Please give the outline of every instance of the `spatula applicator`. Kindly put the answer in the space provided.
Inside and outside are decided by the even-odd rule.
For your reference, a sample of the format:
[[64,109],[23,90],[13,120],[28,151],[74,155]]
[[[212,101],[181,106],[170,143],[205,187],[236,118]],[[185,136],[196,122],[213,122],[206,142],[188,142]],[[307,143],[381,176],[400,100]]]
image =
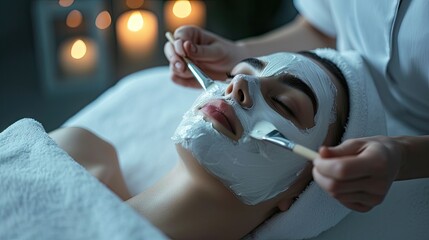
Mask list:
[[272,123],[265,121],[258,121],[255,125],[250,133],[250,136],[255,139],[270,142],[277,145],[287,149],[311,161],[318,157],[319,157],[318,153],[308,148],[301,145],[297,144],[292,141],[288,139],[280,133]]

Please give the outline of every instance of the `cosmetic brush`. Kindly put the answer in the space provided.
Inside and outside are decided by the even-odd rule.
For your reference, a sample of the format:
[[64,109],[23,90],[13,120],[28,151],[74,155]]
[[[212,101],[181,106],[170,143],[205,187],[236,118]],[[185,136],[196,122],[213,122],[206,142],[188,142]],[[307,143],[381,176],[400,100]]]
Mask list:
[[[200,69],[189,59],[186,57],[182,57],[182,59],[186,62],[187,66],[197,80],[200,84],[204,90],[206,90],[212,85],[214,81],[211,79]],[[169,41],[171,43],[174,45],[174,39],[173,35],[169,32],[166,32],[165,36]]]
[[264,141],[272,143],[282,147],[291,151],[311,161],[318,157],[318,153],[308,148],[301,145],[297,144],[292,141],[288,139],[280,133],[272,123],[265,121],[258,121],[255,125],[251,131],[250,136],[255,139]]

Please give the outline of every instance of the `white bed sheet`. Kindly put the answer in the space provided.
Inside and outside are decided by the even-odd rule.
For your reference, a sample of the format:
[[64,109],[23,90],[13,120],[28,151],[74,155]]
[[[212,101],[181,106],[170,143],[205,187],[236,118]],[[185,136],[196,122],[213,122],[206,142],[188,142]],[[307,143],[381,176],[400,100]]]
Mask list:
[[[91,130],[110,142],[116,147],[120,160],[120,164],[130,191],[134,194],[139,193],[155,182],[175,164],[178,158],[174,148],[174,145],[170,139],[183,114],[191,105],[194,99],[200,94],[201,90],[188,89],[173,84],[169,77],[168,67],[158,67],[133,74],[125,78],[65,123],[64,126],[80,126]],[[429,179],[398,182],[394,184],[384,203],[368,213],[359,213],[353,212],[335,227],[314,238],[320,240],[335,239],[425,239],[429,234],[429,183]],[[301,226],[307,228],[312,226]]]
[[118,153],[122,170],[125,176],[127,185],[133,194],[137,194],[150,186],[174,166],[178,158],[174,145],[170,139],[181,119],[183,114],[190,106],[195,98],[200,94],[201,90],[184,88],[171,83],[168,76],[167,68],[161,67],[135,73],[123,79],[117,84],[66,122],[63,126],[80,126],[91,130],[114,145]]

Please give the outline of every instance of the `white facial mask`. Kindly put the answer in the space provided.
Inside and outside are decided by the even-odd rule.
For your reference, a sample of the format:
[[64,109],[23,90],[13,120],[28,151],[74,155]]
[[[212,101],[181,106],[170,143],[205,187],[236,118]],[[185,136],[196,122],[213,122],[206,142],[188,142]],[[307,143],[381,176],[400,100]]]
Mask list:
[[[259,76],[268,76],[277,74],[281,72],[288,72],[302,79],[314,92],[319,103],[315,120],[315,126],[309,129],[302,130],[273,110],[266,102],[260,90],[260,81],[257,77],[241,75],[235,77],[233,81],[241,78],[248,81],[249,93],[253,101],[253,106],[249,109],[245,109],[233,99],[224,95],[227,84],[218,82],[214,88],[199,97],[189,111],[185,113],[183,119],[172,138],[177,144],[181,144],[185,149],[189,150],[201,165],[218,178],[244,203],[254,205],[274,197],[287,189],[294,181],[307,162],[293,153],[277,146],[250,138],[249,133],[257,121],[266,120],[274,124],[281,133],[291,140],[311,148],[316,149],[323,143],[333,116],[334,100],[336,91],[328,76],[313,62],[303,57],[287,53],[281,53],[259,58],[268,64]],[[244,129],[242,137],[236,142],[225,136],[213,128],[212,123],[206,121],[199,109],[212,99],[223,99],[232,106]]]

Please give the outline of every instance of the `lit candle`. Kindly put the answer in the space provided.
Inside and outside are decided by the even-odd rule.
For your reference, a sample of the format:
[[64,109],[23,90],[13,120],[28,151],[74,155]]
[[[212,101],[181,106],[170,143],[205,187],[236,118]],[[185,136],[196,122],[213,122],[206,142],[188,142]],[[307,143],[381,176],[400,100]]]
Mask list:
[[91,74],[94,70],[96,65],[97,59],[97,53],[96,44],[92,40],[83,38],[76,38],[67,41],[62,44],[59,49],[59,59],[62,72],[66,75],[71,76],[83,75],[87,75]]
[[169,31],[173,31],[177,28],[183,25],[195,25],[203,27],[205,25],[205,21],[206,7],[204,1],[175,0],[177,1],[167,1],[164,6],[164,13],[166,26]]
[[156,16],[151,12],[144,10],[132,10],[122,14],[118,19],[116,25],[117,39],[120,47],[125,54],[133,58],[141,58],[152,54],[156,47],[158,30],[158,22]]

